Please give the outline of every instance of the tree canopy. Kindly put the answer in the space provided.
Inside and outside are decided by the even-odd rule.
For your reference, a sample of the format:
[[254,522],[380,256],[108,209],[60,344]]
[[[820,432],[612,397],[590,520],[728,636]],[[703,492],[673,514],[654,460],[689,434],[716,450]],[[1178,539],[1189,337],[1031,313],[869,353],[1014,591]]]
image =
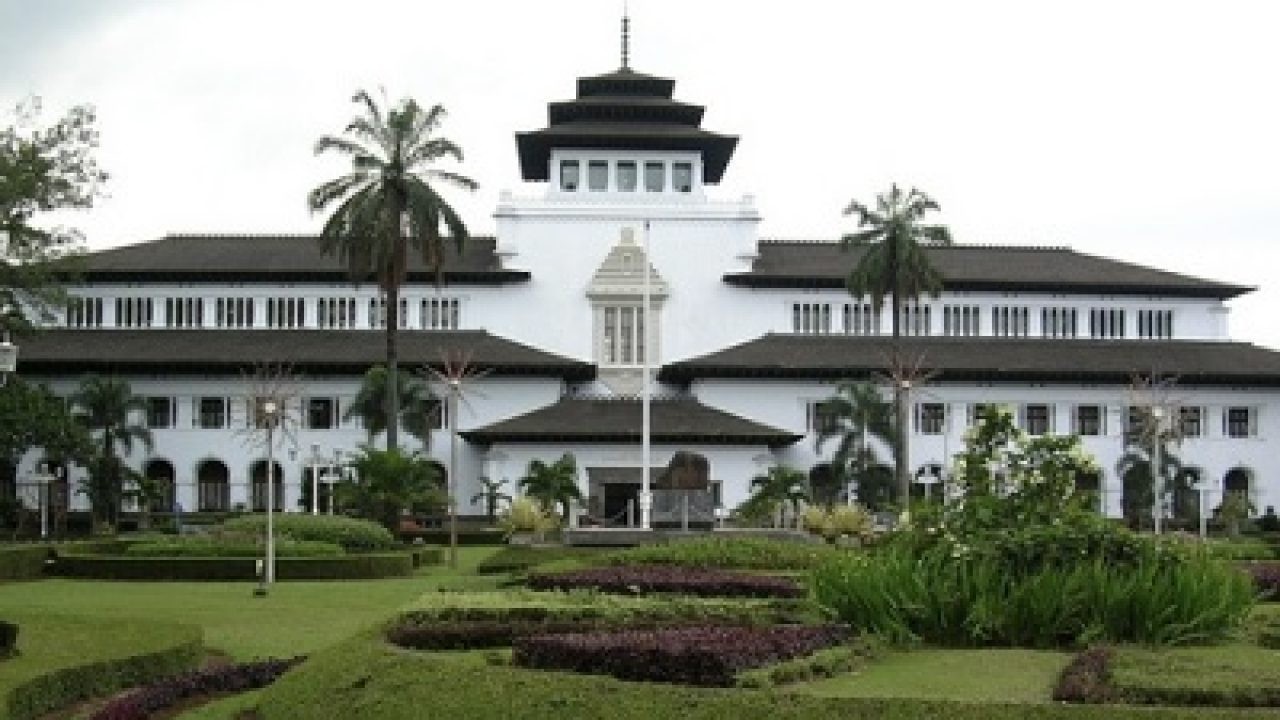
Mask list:
[[95,159],[100,140],[93,108],[84,104],[72,108],[50,126],[39,126],[40,102],[35,97],[17,107],[15,124],[0,128],[0,302],[1,322],[5,330],[21,330],[31,326],[33,311],[38,319],[47,319],[52,309],[58,307],[64,298],[59,281],[76,268],[75,258],[81,238],[77,231],[40,225],[40,215],[60,210],[89,208],[100,195],[108,176]]

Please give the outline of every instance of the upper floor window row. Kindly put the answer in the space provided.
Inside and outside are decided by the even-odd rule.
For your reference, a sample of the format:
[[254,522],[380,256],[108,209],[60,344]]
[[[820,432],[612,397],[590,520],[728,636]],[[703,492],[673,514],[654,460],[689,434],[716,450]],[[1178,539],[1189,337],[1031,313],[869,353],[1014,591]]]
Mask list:
[[855,335],[878,335],[880,331],[880,318],[878,313],[870,303],[849,303],[837,304],[834,308],[831,303],[796,302],[790,304],[792,332],[798,334],[822,334],[841,333]]
[[[358,325],[356,297],[326,297],[310,299],[301,297],[220,297],[216,298],[182,297],[157,298],[145,297],[72,297],[66,302],[63,324],[70,328],[202,328],[206,327],[295,329],[310,328],[328,329],[381,328],[385,326],[385,298],[367,299],[367,313],[361,318],[366,324]],[[411,303],[409,298],[400,298],[399,326],[403,328],[416,327],[424,330],[461,328],[462,304],[460,298],[432,296]]]
[[1173,310],[1141,310],[1138,314],[1138,336],[1143,339],[1171,339],[1173,335]]
[[[584,189],[590,192],[600,192],[611,191],[629,193],[640,191],[654,193],[672,191],[679,193],[692,193],[694,183],[694,170],[692,162],[677,161],[673,162],[653,160],[640,161],[634,160],[591,160],[583,161],[575,159],[565,159],[560,161],[560,190],[564,192],[577,192]],[[584,188],[583,180],[584,171],[586,183]]]

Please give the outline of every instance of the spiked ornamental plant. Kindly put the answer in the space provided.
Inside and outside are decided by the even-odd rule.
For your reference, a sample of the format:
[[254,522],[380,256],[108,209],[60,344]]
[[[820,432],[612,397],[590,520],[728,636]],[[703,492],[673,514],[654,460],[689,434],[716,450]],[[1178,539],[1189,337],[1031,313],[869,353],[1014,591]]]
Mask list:
[[874,469],[882,465],[877,452],[877,444],[893,451],[897,444],[892,405],[884,401],[873,384],[844,381],[839,384],[835,393],[821,404],[821,410],[832,422],[821,429],[816,440],[816,448],[820,452],[824,444],[833,439],[838,443],[831,463],[841,478],[857,480],[861,496],[866,494],[867,486],[871,484]]
[[[403,99],[387,112],[363,89],[352,98],[362,111],[346,126],[343,137],[322,136],[315,145],[316,154],[332,151],[351,157],[351,171],[316,187],[308,195],[308,205],[314,213],[336,204],[322,230],[319,242],[322,254],[338,256],[354,279],[375,276],[386,297],[386,328],[387,418],[400,417],[399,398],[397,333],[399,325],[399,290],[406,277],[410,249],[421,254],[426,267],[441,281],[446,241],[442,225],[460,252],[469,235],[463,220],[432,185],[441,182],[474,191],[478,183],[460,174],[431,167],[437,161],[449,158],[462,162],[462,149],[450,139],[434,136],[446,113],[440,104],[425,108],[412,99]],[[397,422],[387,424],[387,449],[395,449],[398,439]]]
[[[849,203],[843,214],[858,217],[858,231],[841,238],[844,249],[857,248],[865,251],[845,282],[848,289],[855,298],[869,297],[877,313],[883,308],[886,296],[890,299],[892,315],[891,324],[894,348],[893,365],[900,364],[901,313],[903,301],[927,294],[936,297],[942,289],[942,278],[926,256],[925,247],[933,245],[949,245],[952,241],[950,231],[945,226],[924,224],[922,219],[929,211],[939,211],[939,205],[926,194],[914,188],[905,193],[894,183],[889,192],[877,196],[874,209],[855,200]],[[905,442],[894,446],[896,481],[899,499],[904,500],[908,497],[910,478]],[[906,389],[898,385],[895,389],[896,436],[902,438],[907,436]]]

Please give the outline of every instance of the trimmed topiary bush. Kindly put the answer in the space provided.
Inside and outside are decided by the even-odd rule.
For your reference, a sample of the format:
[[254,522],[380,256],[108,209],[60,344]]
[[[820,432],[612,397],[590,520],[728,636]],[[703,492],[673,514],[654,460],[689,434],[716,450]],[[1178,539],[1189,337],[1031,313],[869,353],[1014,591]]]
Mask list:
[[537,636],[517,639],[513,647],[512,661],[519,666],[546,669],[557,669],[590,674],[607,674],[620,679],[723,687],[732,686],[737,673],[743,670],[806,655],[841,642],[847,637],[847,630],[838,626],[778,626],[774,627],[703,627]]
[[17,643],[19,632],[19,626],[17,623],[0,620],[0,659],[13,656],[17,651]]
[[615,565],[677,565],[687,567],[750,570],[800,571],[815,568],[828,558],[847,555],[849,551],[811,542],[745,537],[708,537],[635,547],[610,554],[602,562]]
[[[135,543],[125,548],[123,555],[130,557],[235,557],[246,558],[263,557],[265,550],[261,540],[252,536],[240,535],[224,535],[220,536],[175,536]],[[336,543],[308,540],[297,540],[286,536],[276,538],[274,549],[277,557],[331,557],[345,555],[345,550]]]
[[21,545],[15,546],[0,547],[0,580],[15,580],[39,578],[44,574],[46,562],[50,557],[50,547],[43,545]]
[[[349,517],[301,514],[279,514],[273,517],[273,527],[278,537],[286,536],[295,540],[327,542],[337,544],[348,552],[369,552],[394,549],[400,546],[387,528],[374,522]],[[261,514],[243,516],[227,520],[221,527],[228,532],[261,536],[265,533],[266,516]]]

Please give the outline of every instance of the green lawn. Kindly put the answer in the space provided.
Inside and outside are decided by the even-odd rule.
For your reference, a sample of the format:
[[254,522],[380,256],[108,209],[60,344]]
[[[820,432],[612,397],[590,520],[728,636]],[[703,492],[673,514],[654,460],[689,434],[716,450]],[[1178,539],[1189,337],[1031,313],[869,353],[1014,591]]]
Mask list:
[[252,597],[254,583],[120,582],[55,579],[35,582],[0,584],[0,617],[36,613],[52,613],[106,620],[134,620],[187,623],[204,628],[205,644],[241,660],[272,656],[284,657],[307,653],[351,636],[361,628],[385,618],[397,608],[439,588],[473,583],[471,572],[478,562],[495,551],[494,547],[461,548],[459,569],[455,572],[440,566],[427,567],[415,577],[374,581],[278,582],[266,598]]
[[1071,653],[1018,649],[929,649],[925,650],[890,652],[853,674],[794,686],[796,692],[823,697],[895,697],[982,702],[1004,702],[1037,703],[1049,702],[1052,688],[1060,672],[1071,657]]

